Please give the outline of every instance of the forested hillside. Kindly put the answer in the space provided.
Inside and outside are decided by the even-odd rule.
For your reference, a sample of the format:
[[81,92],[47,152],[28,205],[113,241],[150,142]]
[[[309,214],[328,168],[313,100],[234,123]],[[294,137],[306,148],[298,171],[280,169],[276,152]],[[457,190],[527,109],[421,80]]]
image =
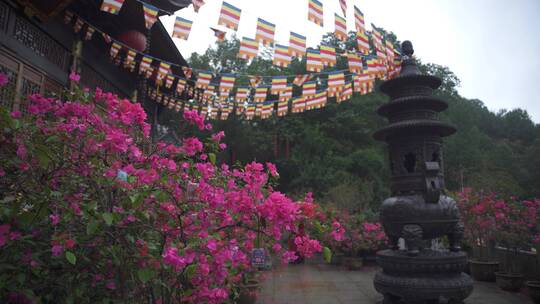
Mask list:
[[[277,164],[280,174],[279,190],[293,195],[310,191],[322,202],[330,202],[344,208],[352,210],[378,206],[383,198],[389,195],[389,175],[386,146],[372,139],[373,131],[386,124],[385,120],[376,115],[376,109],[387,101],[387,97],[379,93],[374,93],[360,96],[356,92],[351,100],[338,104],[331,97],[325,108],[279,117],[274,116],[265,120],[258,119],[247,121],[232,114],[227,121],[214,121],[214,128],[225,131],[228,148],[218,157],[224,162],[270,161]],[[420,64],[422,71],[443,78],[443,85],[438,93],[449,102],[449,108],[441,117],[457,126],[458,134],[446,139],[445,147],[446,181],[448,190],[459,190],[462,186],[526,198],[540,196],[540,126],[533,123],[525,110],[517,109],[495,113],[489,111],[482,101],[463,98],[457,92],[460,81],[442,61],[438,64]],[[289,75],[305,73],[305,61],[293,60],[293,64],[287,69],[279,69],[271,64],[271,50],[263,50],[263,55],[247,65],[245,60],[235,58],[240,44],[237,39],[217,43],[217,47],[209,48],[204,55],[191,54],[190,63],[193,68],[210,70],[215,72],[266,75]],[[354,47],[353,36],[347,44],[341,44],[328,34],[324,40],[340,49]],[[346,61],[340,58],[335,69],[346,69]],[[236,83],[247,84],[249,79],[238,77]],[[294,95],[300,95],[299,88],[295,87]]]

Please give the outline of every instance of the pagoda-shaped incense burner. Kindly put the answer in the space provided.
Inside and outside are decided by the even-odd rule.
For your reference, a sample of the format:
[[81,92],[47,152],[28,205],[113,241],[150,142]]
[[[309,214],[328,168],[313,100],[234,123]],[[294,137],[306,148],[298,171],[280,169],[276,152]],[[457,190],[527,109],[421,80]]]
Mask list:
[[[442,138],[456,132],[454,127],[438,120],[438,113],[446,109],[449,105],[443,100],[433,96],[433,91],[441,85],[441,78],[421,74],[412,55],[414,51],[412,45],[408,40],[402,43],[403,58],[400,76],[382,83],[380,90],[392,99],[378,109],[378,114],[387,118],[390,124],[374,133],[375,139],[387,142],[389,146],[392,196],[383,202],[380,211],[380,219],[391,244],[391,249],[381,251],[377,253],[377,261],[382,270],[376,276],[374,282],[376,290],[384,295],[384,304],[439,303],[461,303],[472,291],[472,279],[462,272],[467,263],[467,255],[461,251],[460,244],[463,234],[463,226],[459,218],[459,211],[455,201],[444,194],[444,184]],[[448,249],[432,249],[432,240],[444,237],[448,238]],[[399,249],[399,239],[403,239],[405,248]]]

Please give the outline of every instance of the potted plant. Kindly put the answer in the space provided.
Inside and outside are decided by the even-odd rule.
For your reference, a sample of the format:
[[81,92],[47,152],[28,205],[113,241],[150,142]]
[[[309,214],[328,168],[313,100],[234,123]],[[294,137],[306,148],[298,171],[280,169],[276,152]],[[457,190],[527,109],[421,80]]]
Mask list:
[[518,254],[520,249],[524,247],[532,241],[532,237],[530,229],[536,225],[536,206],[528,206],[526,202],[498,200],[495,204],[497,227],[497,238],[498,244],[504,248],[505,261],[503,270],[496,273],[496,281],[498,286],[503,290],[515,292],[519,291],[523,283],[523,275],[520,269]]
[[243,274],[241,283],[238,287],[236,303],[241,304],[252,304],[256,303],[256,302],[260,288],[260,284],[258,278],[258,272],[247,272]]
[[476,280],[494,282],[495,280],[495,272],[498,271],[499,263],[497,260],[492,258],[495,246],[495,215],[493,211],[495,199],[495,194],[480,194],[473,192],[471,188],[467,188],[458,195],[458,202],[465,231],[465,241],[471,246],[472,256],[469,257],[469,264],[472,277]]

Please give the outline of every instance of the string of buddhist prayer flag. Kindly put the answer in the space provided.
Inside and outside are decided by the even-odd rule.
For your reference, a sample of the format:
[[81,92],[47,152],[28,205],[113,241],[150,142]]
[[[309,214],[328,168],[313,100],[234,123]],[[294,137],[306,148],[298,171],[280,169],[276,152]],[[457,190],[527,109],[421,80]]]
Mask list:
[[213,74],[200,72],[198,75],[198,76],[196,84],[196,88],[202,89],[206,89],[210,83],[210,82],[212,78],[212,75]]
[[356,73],[358,74],[362,72],[363,65],[362,58],[353,53],[348,53],[347,55],[349,71],[352,73]]
[[143,3],[143,7],[145,20],[145,25],[147,29],[150,29],[157,20],[157,16],[159,11],[159,9],[147,3]]
[[340,6],[342,10],[344,16],[346,17],[347,8],[347,4],[346,0],[339,0]]
[[180,38],[181,39],[188,40],[188,39],[193,22],[189,20],[177,16],[176,18],[173,32],[172,37]]
[[345,83],[345,77],[343,72],[337,71],[333,71],[335,72],[330,72],[328,75],[327,86],[328,84],[328,96],[333,97],[335,96],[336,92],[338,92]]
[[307,56],[306,67],[307,71],[312,72],[319,72],[323,69],[323,65],[321,61],[321,55],[319,51],[319,50],[312,49],[308,49],[307,52]]
[[293,99],[292,104],[292,112],[295,113],[299,113],[304,111],[305,109],[305,100],[303,96],[299,96],[299,97]]
[[306,37],[296,33],[290,31],[290,35],[289,46],[290,55],[293,56],[300,58],[304,56],[305,56],[306,50]]
[[194,11],[198,13],[199,9],[205,4],[204,0],[192,0],[192,3]]
[[221,77],[220,87],[220,91],[223,92],[229,92],[233,89],[235,81],[235,76],[234,78],[233,74],[223,74]]
[[278,44],[276,44],[275,47],[274,51],[273,64],[280,67],[285,68],[289,66],[291,62],[291,57],[289,53],[289,48],[286,46]]
[[238,56],[240,58],[248,60],[255,58],[257,56],[258,52],[259,42],[251,38],[243,37],[241,42],[239,51]]
[[101,10],[112,14],[118,14],[122,7],[125,0],[103,0],[103,1],[100,8]]
[[223,2],[218,23],[218,25],[222,25],[232,30],[237,31],[241,15],[241,9],[238,8],[224,1]]
[[176,88],[176,92],[179,94],[182,94],[184,91],[187,83],[185,79],[181,79],[179,78],[177,82]]
[[226,34],[225,32],[215,28],[210,27],[211,30],[213,30],[214,34],[218,41],[224,41],[225,39]]
[[238,87],[236,93],[235,100],[237,103],[241,103],[246,102],[249,94],[249,88],[245,87]]
[[357,40],[357,44],[358,50],[359,52],[365,55],[369,54],[370,50],[369,41],[369,39],[365,32],[366,31],[358,31],[356,36]]
[[292,98],[293,89],[292,86],[288,85],[287,85],[284,91],[281,91],[279,94],[279,101],[282,102],[286,102],[290,99]]
[[287,77],[285,76],[277,76],[272,78],[271,94],[274,95],[276,95],[285,90],[286,90],[287,86]]
[[258,18],[255,39],[264,45],[272,45],[274,42],[275,25],[271,23],[260,18]]
[[358,7],[354,6],[354,7],[355,27],[358,32],[364,32],[365,30],[365,22],[364,15]]
[[136,63],[135,62],[136,52],[130,49],[131,50],[128,50],[126,57],[124,61],[124,68],[126,68],[130,70],[130,71],[134,71]]
[[302,91],[302,96],[307,97],[312,96],[316,94],[316,85],[317,85],[315,81],[311,82],[308,82],[304,83]]
[[263,79],[262,76],[254,75],[249,77],[250,86],[254,88],[258,87],[260,83],[261,83]]
[[288,110],[288,99],[284,101],[280,101],[278,104],[278,106],[277,115],[280,117],[285,116],[287,114]]
[[293,84],[297,86],[301,86],[307,81],[311,78],[311,75],[307,74],[299,74],[301,75],[297,75],[293,81]]
[[268,89],[268,87],[259,87],[255,89],[254,102],[262,102],[266,100]]
[[87,29],[85,35],[84,40],[91,40],[93,35],[95,31],[95,28],[89,25],[88,24]]
[[82,20],[79,18],[78,17],[73,28],[74,32],[77,33],[82,29],[82,27],[84,24],[83,20]]
[[111,46],[110,52],[110,56],[112,59],[116,58],[118,54],[122,47],[119,43],[115,42],[113,42]]
[[335,66],[336,62],[337,61],[335,48],[325,45],[321,44],[320,47],[320,55],[322,64],[326,67],[330,66],[331,67]]
[[337,39],[343,41],[347,41],[347,37],[346,20],[342,17],[337,14],[335,14],[335,35]]
[[323,25],[323,4],[320,2],[316,0],[309,0],[308,9],[308,20],[313,22],[317,24],[322,27]]

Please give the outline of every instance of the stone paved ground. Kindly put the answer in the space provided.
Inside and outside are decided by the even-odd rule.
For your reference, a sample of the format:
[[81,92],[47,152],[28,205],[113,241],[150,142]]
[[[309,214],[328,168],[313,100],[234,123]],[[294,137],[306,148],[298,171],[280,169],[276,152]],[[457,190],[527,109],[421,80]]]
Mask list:
[[[348,271],[336,266],[324,264],[302,264],[282,266],[272,271],[265,272],[267,276],[262,286],[262,290],[257,303],[262,304],[324,304],[328,303],[347,304],[375,304],[383,298],[374,290],[372,282],[377,267],[365,267],[358,271]],[[473,294],[466,300],[465,304],[533,304],[525,294],[516,294],[502,291],[493,283],[475,282]]]

